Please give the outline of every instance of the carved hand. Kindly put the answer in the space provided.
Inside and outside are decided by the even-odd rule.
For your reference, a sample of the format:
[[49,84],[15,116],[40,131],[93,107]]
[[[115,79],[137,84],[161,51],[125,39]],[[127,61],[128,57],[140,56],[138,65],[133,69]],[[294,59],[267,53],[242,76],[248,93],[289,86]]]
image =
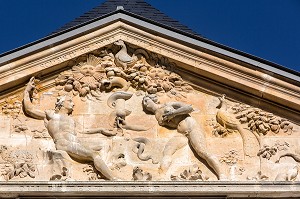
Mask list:
[[166,113],[164,113],[162,117],[163,117],[163,121],[168,121],[175,117],[177,115],[175,115],[173,110],[171,110]]
[[32,76],[28,83],[25,89],[25,92],[29,92],[34,90],[36,88],[34,80],[36,79],[33,77]]

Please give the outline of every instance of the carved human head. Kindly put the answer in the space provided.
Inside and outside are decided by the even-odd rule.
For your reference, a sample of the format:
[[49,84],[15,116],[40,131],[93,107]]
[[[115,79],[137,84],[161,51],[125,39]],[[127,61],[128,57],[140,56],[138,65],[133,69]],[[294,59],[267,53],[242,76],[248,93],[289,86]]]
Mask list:
[[86,65],[81,66],[80,68],[80,72],[85,76],[92,76],[95,72],[95,67],[91,65],[86,64]]
[[157,95],[153,94],[149,94],[145,96],[144,97],[142,103],[143,104],[143,108],[144,108],[149,111],[151,112],[155,112],[158,106],[159,101]]
[[68,114],[72,113],[74,106],[74,104],[72,98],[68,96],[61,96],[57,98],[57,102],[55,104],[55,111],[60,111],[63,107],[67,112]]

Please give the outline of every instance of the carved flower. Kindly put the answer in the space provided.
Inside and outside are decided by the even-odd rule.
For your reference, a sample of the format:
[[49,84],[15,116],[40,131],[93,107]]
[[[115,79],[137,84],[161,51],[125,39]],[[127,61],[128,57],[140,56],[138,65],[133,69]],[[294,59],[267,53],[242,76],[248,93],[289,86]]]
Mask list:
[[193,165],[188,169],[185,170],[178,176],[171,175],[171,180],[174,181],[192,180],[193,181],[206,181],[210,178],[206,176],[202,172],[197,165]]
[[135,167],[133,170],[133,172],[132,176],[134,181],[150,181],[152,180],[152,176],[149,172],[145,172],[141,169],[139,167]]
[[238,161],[238,155],[237,151],[233,150],[230,151],[220,158],[220,162],[222,163],[226,163],[226,164],[231,166],[237,163]]
[[273,146],[271,147],[267,145],[264,145],[262,149],[261,148],[257,154],[258,156],[262,156],[262,157],[267,159],[268,160],[274,155],[277,153],[277,147]]

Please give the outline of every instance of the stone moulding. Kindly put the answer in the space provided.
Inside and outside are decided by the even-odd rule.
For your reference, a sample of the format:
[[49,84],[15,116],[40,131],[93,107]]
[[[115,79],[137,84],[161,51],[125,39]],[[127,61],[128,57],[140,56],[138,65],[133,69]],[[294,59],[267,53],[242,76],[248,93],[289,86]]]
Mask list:
[[289,108],[293,110],[300,111],[300,91],[299,87],[278,78],[274,75],[265,73],[257,70],[252,66],[240,63],[235,63],[207,53],[204,49],[195,48],[195,46],[183,44],[165,38],[161,35],[154,35],[149,32],[144,31],[122,22],[115,22],[115,23],[95,31],[74,39],[66,41],[61,41],[54,45],[50,46],[24,58],[20,58],[0,67],[1,74],[0,77],[0,92],[10,89],[11,85],[16,85],[25,83],[29,77],[37,74],[44,75],[63,67],[67,66],[68,62],[81,55],[83,55],[108,45],[120,39],[126,42],[140,47],[146,50],[160,54],[166,57],[171,57],[174,62],[178,63],[177,65],[183,69],[221,83],[225,85],[257,97]]
[[149,196],[153,197],[172,196],[191,196],[189,197],[198,196],[218,196],[221,198],[238,198],[245,197],[249,198],[264,197],[273,197],[277,198],[284,197],[294,197],[300,195],[299,182],[291,183],[287,182],[223,182],[160,182],[102,182],[98,183],[92,182],[50,182],[0,182],[0,197],[15,198],[36,195],[47,197],[48,196],[54,196],[58,197],[63,196],[67,193],[70,195],[79,197],[80,196],[90,197],[95,196],[116,196]]
[[287,197],[300,196],[300,169],[299,128],[300,98],[300,80],[291,76],[281,74],[273,68],[269,70],[254,63],[229,56],[200,44],[198,40],[191,38],[185,38],[163,32],[158,32],[125,21],[117,21],[105,26],[98,26],[72,35],[64,34],[40,42],[9,55],[4,59],[0,59],[0,104],[2,108],[0,134],[0,197],[13,198],[29,198],[36,195],[40,197],[63,197],[67,194],[75,197],[138,196],[157,197],[165,196],[222,198],[261,197]]

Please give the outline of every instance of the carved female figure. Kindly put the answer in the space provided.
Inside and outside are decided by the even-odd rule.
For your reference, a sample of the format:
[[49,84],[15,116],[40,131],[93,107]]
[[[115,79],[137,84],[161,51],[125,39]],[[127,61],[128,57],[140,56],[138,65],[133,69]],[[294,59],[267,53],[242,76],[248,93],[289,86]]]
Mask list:
[[[171,128],[177,129],[177,132],[186,135],[191,145],[197,154],[206,161],[211,168],[216,172],[218,179],[226,179],[225,174],[221,172],[220,164],[218,160],[214,155],[210,154],[207,150],[205,139],[205,135],[200,125],[196,122],[194,118],[189,115],[193,110],[192,106],[181,102],[171,102],[163,104],[159,104],[158,100],[156,95],[146,95],[143,99],[143,107],[148,111],[154,113],[159,125],[164,126]],[[183,147],[183,143],[175,139],[171,139],[167,144],[163,152],[163,158],[161,163],[160,168],[163,171],[167,169],[171,163],[172,159],[172,155],[179,149]]]

